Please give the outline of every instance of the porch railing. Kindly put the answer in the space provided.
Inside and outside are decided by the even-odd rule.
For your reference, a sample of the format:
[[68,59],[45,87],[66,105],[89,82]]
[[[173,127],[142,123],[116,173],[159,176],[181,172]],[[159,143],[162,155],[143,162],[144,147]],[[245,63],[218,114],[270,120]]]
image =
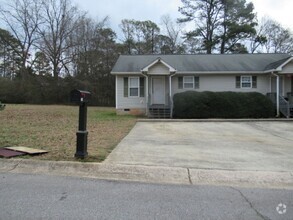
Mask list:
[[169,93],[168,97],[170,109],[170,118],[174,117],[173,116],[173,101],[171,96],[170,95]]
[[282,96],[279,96],[280,111],[286,118],[290,118],[290,107],[289,102],[285,100]]
[[149,114],[149,109],[151,105],[151,94],[148,94],[147,107],[147,117]]
[[[279,97],[279,109],[282,114],[287,118],[289,118],[291,116],[290,111],[290,106],[291,108],[290,104],[284,97],[280,96]],[[276,95],[278,94],[274,93],[268,93],[267,95],[276,106]],[[293,105],[292,106],[293,108]]]

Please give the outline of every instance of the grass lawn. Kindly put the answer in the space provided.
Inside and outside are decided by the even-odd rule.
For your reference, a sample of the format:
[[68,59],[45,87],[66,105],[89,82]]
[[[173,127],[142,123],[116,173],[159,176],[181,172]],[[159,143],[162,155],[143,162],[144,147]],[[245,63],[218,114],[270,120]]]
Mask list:
[[[79,106],[39,105],[17,105],[7,104],[5,109],[0,112],[0,147],[9,146],[23,146],[49,150],[48,154],[41,155],[34,157],[35,159],[52,160],[75,160],[74,156],[76,149],[76,132],[78,128],[78,116]],[[88,114],[87,127],[88,133],[88,151],[89,157],[85,160],[99,162],[104,160],[113,149],[130,131],[136,122],[136,118],[132,116],[117,116],[114,108],[94,107],[88,107]]]

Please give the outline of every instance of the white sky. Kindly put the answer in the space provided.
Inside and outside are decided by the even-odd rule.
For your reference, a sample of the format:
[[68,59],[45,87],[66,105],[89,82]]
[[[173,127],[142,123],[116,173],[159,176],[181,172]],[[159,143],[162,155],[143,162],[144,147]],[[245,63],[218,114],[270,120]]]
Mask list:
[[[119,25],[122,19],[150,20],[160,25],[160,19],[162,15],[169,14],[175,19],[181,17],[181,15],[178,11],[178,7],[181,6],[181,0],[71,0],[75,3],[83,10],[88,11],[90,15],[94,18],[101,19],[106,16],[110,16],[110,27],[114,29],[117,33],[119,30]],[[293,32],[293,0],[247,0],[247,2],[252,1],[255,7],[255,11],[257,14],[260,21],[262,17],[266,17],[268,16],[281,23],[283,27],[290,28]]]

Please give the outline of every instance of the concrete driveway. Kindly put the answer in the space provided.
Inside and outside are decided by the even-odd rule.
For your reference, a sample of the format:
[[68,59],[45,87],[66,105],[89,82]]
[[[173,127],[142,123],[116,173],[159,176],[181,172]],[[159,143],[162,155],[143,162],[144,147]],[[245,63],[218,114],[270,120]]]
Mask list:
[[230,170],[267,171],[293,171],[293,121],[275,121],[271,122],[257,121],[255,122],[138,122],[128,135],[120,143],[104,162],[108,163],[134,165],[160,166],[192,168]]

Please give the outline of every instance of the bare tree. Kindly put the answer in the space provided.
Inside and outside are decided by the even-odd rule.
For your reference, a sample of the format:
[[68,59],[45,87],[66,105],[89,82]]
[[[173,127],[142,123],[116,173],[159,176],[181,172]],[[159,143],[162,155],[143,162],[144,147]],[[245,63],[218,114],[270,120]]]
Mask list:
[[173,22],[170,16],[171,15],[165,15],[161,17],[161,22],[163,27],[164,35],[168,37],[170,45],[168,45],[170,49],[170,53],[174,54],[175,53],[179,53],[182,48],[180,44],[180,41],[182,32],[183,24],[181,23]]
[[21,66],[19,74],[23,77],[28,72],[32,65],[32,55],[35,48],[35,44],[38,38],[37,31],[41,23],[40,10],[40,1],[36,0],[12,0],[8,3],[2,4],[0,10],[0,14],[1,18],[4,22],[7,27],[8,31],[17,39],[17,44],[12,44],[10,45],[15,52],[19,58],[21,62]]
[[268,53],[292,53],[293,51],[293,35],[291,31],[281,26],[281,24],[271,19],[263,19],[262,23],[259,28],[263,31],[263,35],[266,37],[266,41],[263,46],[264,51]]
[[47,56],[51,63],[53,68],[53,76],[57,80],[63,70],[67,73],[70,71],[67,66],[71,61],[68,51],[74,46],[72,41],[70,41],[70,36],[77,30],[79,25],[79,21],[83,16],[78,10],[78,9],[71,4],[70,0],[42,0],[41,4],[42,6],[42,15],[43,25],[38,28],[38,32],[41,37],[40,42],[40,50]]

